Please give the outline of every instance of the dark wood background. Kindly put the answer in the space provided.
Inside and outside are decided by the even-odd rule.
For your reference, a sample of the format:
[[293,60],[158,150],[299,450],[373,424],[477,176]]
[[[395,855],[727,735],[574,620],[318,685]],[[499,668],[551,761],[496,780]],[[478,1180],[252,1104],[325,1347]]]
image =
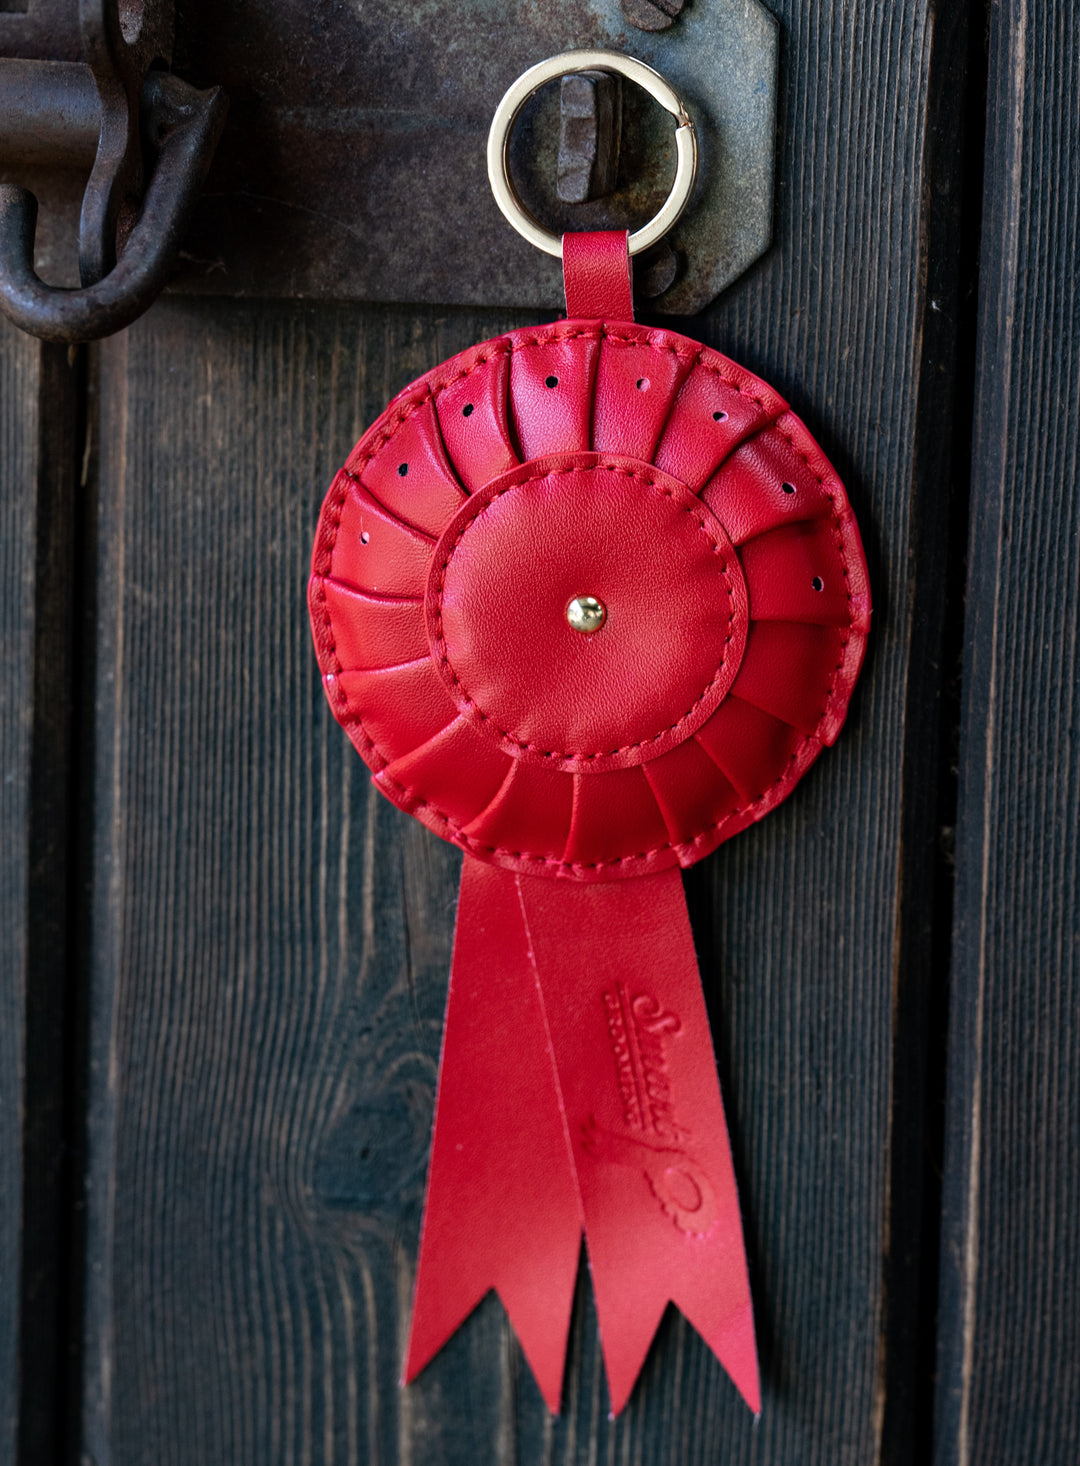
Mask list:
[[864,530],[875,591],[875,635],[845,735],[782,808],[686,877],[741,1187],[762,1358],[765,1412],[756,1426],[694,1331],[669,1312],[626,1413],[610,1422],[591,1297],[581,1276],[563,1415],[549,1418],[497,1302],[491,1296],[413,1387],[397,1388],[416,1253],[460,857],[380,799],[323,701],[307,631],[304,588],[315,515],[332,472],[393,391],[443,358],[526,318],[519,313],[167,299],[122,336],[72,354],[0,331],[0,760],[0,914],[6,935],[0,991],[0,1459],[22,1466],[276,1466],[295,1463],[881,1466],[1069,1466],[1080,1457],[1080,1048],[1078,552],[1080,516],[1074,422],[1080,379],[1080,310],[1074,244],[1080,208],[1080,44],[1071,7],[958,0],[776,0],[783,34],[775,246],[704,318],[676,324],[759,371],[788,397],[839,467]]

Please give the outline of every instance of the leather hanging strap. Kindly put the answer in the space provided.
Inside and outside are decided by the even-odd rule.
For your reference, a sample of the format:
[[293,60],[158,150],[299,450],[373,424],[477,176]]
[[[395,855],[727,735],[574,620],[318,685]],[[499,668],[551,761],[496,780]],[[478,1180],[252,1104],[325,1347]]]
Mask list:
[[632,280],[627,231],[566,233],[562,238],[564,281],[567,315],[568,319],[600,319],[608,321],[633,322]]

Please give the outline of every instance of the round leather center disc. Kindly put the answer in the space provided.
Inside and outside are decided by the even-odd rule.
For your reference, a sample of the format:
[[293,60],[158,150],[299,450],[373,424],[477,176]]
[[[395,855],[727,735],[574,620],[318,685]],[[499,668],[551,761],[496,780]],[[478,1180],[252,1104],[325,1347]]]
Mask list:
[[[703,502],[679,481],[637,460],[580,451],[533,461],[493,480],[471,497],[446,528],[433,555],[425,599],[428,635],[434,661],[459,710],[511,754],[577,773],[646,763],[690,737],[717,707],[735,677],[745,645],[748,611],[746,587],[736,553],[720,523]],[[582,630],[581,602],[598,601],[605,612],[599,630]]]

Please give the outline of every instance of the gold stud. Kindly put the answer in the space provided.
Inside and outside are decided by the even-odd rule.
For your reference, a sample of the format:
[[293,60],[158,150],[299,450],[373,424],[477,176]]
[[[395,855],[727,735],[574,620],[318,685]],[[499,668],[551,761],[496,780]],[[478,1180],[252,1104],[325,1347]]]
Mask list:
[[566,618],[571,628],[584,634],[591,634],[599,631],[606,621],[607,609],[599,599],[589,595],[572,598],[566,609]]

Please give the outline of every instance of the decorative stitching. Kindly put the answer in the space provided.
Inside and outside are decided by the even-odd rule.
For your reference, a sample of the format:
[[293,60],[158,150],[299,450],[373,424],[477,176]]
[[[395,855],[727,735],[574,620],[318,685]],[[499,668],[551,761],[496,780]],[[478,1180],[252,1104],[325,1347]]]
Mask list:
[[[341,472],[360,482],[363,469],[393,437],[406,420],[429,400],[434,400],[450,387],[499,357],[513,355],[514,351],[528,347],[578,339],[609,340],[618,345],[641,345],[691,359],[691,370],[697,365],[712,373],[739,395],[745,395],[764,411],[768,411],[761,398],[745,391],[737,382],[726,376],[720,367],[704,360],[705,353],[716,355],[713,349],[702,344],[692,353],[684,353],[676,347],[616,334],[605,327],[559,332],[557,323],[545,331],[527,339],[499,338],[488,344],[492,348],[433,389],[428,378],[438,372],[438,368],[405,391],[415,390],[418,395],[404,400],[393,416],[372,437],[371,443],[359,460],[357,469],[342,468]],[[760,430],[774,425],[778,419],[773,419]]]
[[820,742],[815,732],[804,736],[791,754],[782,774],[759,796],[706,826],[688,841],[678,842],[669,841],[636,854],[595,862],[572,862],[531,852],[510,850],[505,847],[487,845],[466,834],[465,827],[445,814],[429,801],[416,794],[385,773],[385,765],[378,771],[384,783],[403,796],[410,810],[431,809],[438,820],[452,831],[453,844],[482,854],[497,855],[557,868],[567,872],[592,871],[624,866],[672,851],[691,850],[709,838],[713,832],[751,812],[760,805],[767,802],[771,793],[787,780],[791,769],[809,743]]
[[[844,664],[854,624],[853,595],[844,544],[843,520],[836,507],[836,492],[810,465],[809,456],[795,444],[795,434],[784,434],[777,419],[761,426],[760,433],[773,429],[792,448],[830,500],[831,515],[847,589],[849,622],[815,730],[804,735],[793,751],[782,773],[759,796],[707,825],[687,842],[669,841],[635,854],[597,862],[571,862],[537,853],[487,845],[466,834],[464,826],[384,772],[389,762],[368,734],[359,717],[352,710],[337,678],[341,671],[323,585],[336,542],[351,473],[340,471],[324,504],[312,570],[311,599],[326,640],[328,670],[323,677],[334,676],[333,699],[340,710],[338,720],[374,770],[410,810],[430,810],[438,824],[450,831],[452,842],[465,849],[554,868],[569,874],[622,867],[674,851],[690,851],[712,837],[715,832],[767,803],[774,792],[788,780],[792,769],[811,743],[822,743],[819,732],[826,720]],[[437,388],[439,393],[499,355],[511,354],[515,349],[548,341],[603,337],[628,344],[647,344],[655,350],[677,351],[674,347],[618,336],[601,328],[558,334],[557,328],[521,342],[507,336],[491,343],[492,350]],[[371,445],[358,461],[359,472],[395,434],[404,420],[436,394],[426,379],[416,397],[405,400],[392,419],[372,435]],[[702,345],[697,352],[699,362],[739,393],[743,390],[725,377],[720,369],[700,359],[710,348]],[[788,408],[788,413],[800,428],[804,426]],[[751,397],[764,410],[760,397]]]
[[[726,376],[720,367],[704,360],[703,356],[706,351],[712,352],[712,348],[702,345],[698,352],[694,367],[699,366],[705,371],[716,376],[723,383],[741,396],[745,396],[764,412],[769,412],[761,398],[746,390],[736,381]],[[775,418],[770,418],[769,426],[773,425]]]
[[733,636],[735,605],[726,552],[710,532],[704,520],[688,505],[681,503],[677,506],[696,524],[723,566],[721,577],[729,602],[727,632],[715,673],[691,707],[666,728],[649,737],[607,751],[583,752],[544,749],[518,738],[498,725],[469,694],[451,664],[443,631],[442,607],[446,576],[451,561],[466,533],[497,500],[514,489],[560,475],[605,471],[640,482],[660,492],[663,497],[676,500],[674,489],[637,470],[602,463],[585,467],[539,470],[499,489],[473,512],[460,529],[439,570],[436,588],[436,645],[439,663],[445,669],[453,686],[459,690],[461,704],[473,710],[480,721],[492,723],[495,734],[520,749],[547,758],[582,762],[613,757],[647,747],[667,738],[688,722],[719,681],[727,659],[727,651]]
[[[780,438],[788,444],[829,499],[831,508],[831,519],[845,584],[849,619],[847,630],[841,641],[839,659],[833,671],[826,697],[824,717],[835,696],[837,681],[842,670],[854,620],[853,602],[854,598],[845,550],[842,521],[836,507],[836,491],[829,487],[824,477],[816,473],[809,461],[809,456],[796,446],[793,433],[789,436],[780,426],[781,419],[777,419],[772,425]],[[792,413],[798,426],[803,426],[797,417]]]

